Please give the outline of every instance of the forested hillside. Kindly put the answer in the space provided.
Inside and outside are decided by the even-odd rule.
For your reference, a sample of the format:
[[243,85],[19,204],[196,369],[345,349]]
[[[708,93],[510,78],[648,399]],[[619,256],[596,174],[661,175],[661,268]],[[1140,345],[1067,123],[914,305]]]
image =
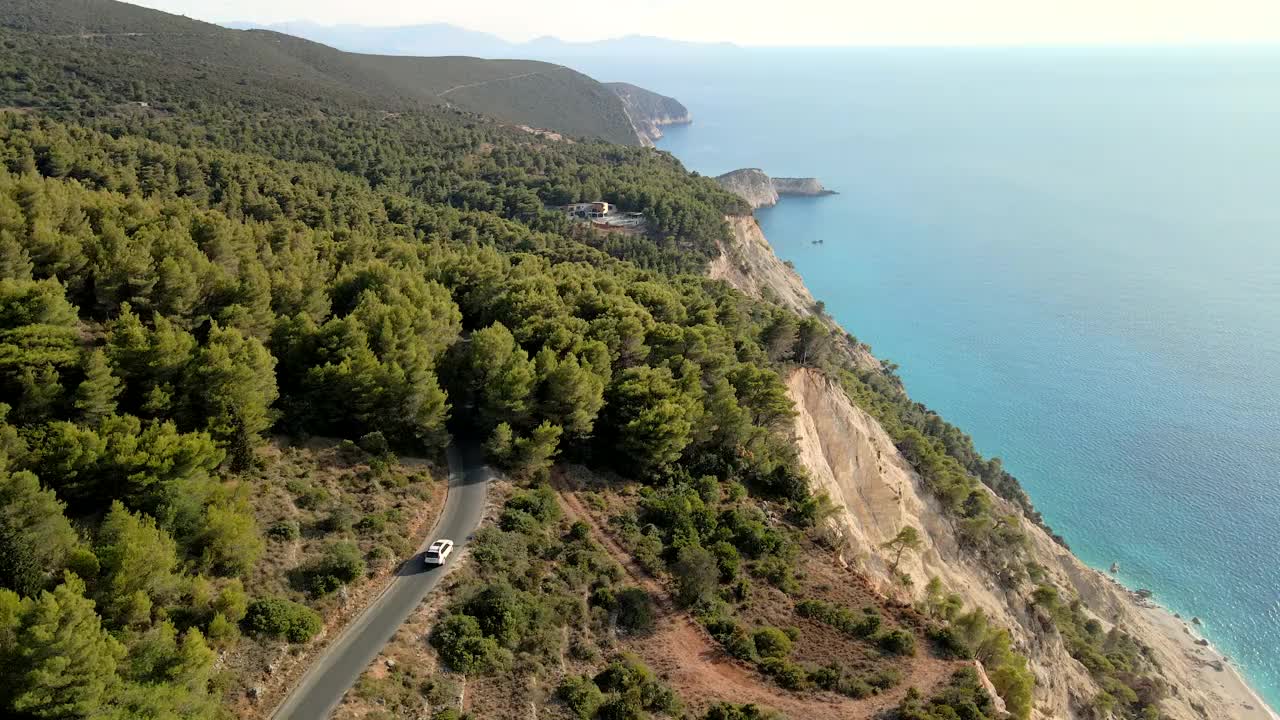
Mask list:
[[[154,112],[172,111],[197,100],[233,101],[238,109],[291,109],[338,115],[355,108],[394,113],[444,105],[481,113],[507,122],[553,129],[570,136],[593,137],[631,146],[640,142],[615,91],[570,68],[543,62],[452,57],[419,58],[348,53],[276,32],[234,30],[106,0],[3,0],[0,4],[0,26],[22,33],[6,40],[6,52],[25,56],[25,63],[4,65],[17,86],[13,99],[18,107],[56,105],[65,110],[119,111],[93,103],[104,95],[124,106],[145,104]],[[39,83],[49,70],[45,63],[57,63],[51,71],[78,68],[65,93],[51,96]]]
[[[995,717],[998,713],[971,671],[942,678],[932,700],[902,685],[914,671],[983,656],[1015,715],[1027,716],[1031,681],[1005,634],[939,591],[929,607],[844,608],[839,587],[794,573],[795,559],[825,552],[817,528],[828,505],[810,493],[790,438],[791,405],[781,376],[798,365],[833,367],[827,325],[705,279],[703,269],[729,235],[724,215],[747,213],[746,205],[662,152],[595,141],[555,142],[408,92],[409,84],[366,85],[368,64],[283,36],[223,31],[114,2],[4,2],[0,49],[0,284],[0,713],[21,718],[228,716],[227,700],[248,698],[246,673],[228,657],[312,641],[349,587],[403,555],[408,517],[433,495],[427,478],[395,463],[396,454],[436,459],[452,436],[479,443],[516,482],[498,525],[479,541],[472,575],[449,604],[450,618],[431,634],[441,660],[456,670],[538,679],[572,635],[603,618],[644,631],[652,599],[612,567],[587,516],[566,525],[545,480],[558,460],[596,468],[629,494],[600,493],[595,511],[637,565],[671,583],[676,604],[731,654],[790,693],[830,693],[854,700],[895,689],[905,718]],[[966,437],[904,398],[890,376],[847,375],[850,391],[883,416],[980,553],[1017,565],[1019,534],[994,512],[975,474],[988,472]],[[600,674],[558,678],[557,712],[599,717],[679,716],[683,704],[645,669],[607,644],[585,648],[575,662]],[[647,215],[647,235],[604,234],[570,222],[544,206],[599,198]],[[1137,650],[1118,640],[1105,648],[1081,625],[1082,650],[1137,671]],[[765,717],[758,709],[709,707],[706,718]],[[311,436],[349,440],[328,455],[308,453]],[[1062,624],[1084,623],[1075,607],[1051,597]],[[988,481],[1021,495],[996,463]],[[755,627],[785,617],[809,629]],[[819,668],[826,646],[841,653]]]

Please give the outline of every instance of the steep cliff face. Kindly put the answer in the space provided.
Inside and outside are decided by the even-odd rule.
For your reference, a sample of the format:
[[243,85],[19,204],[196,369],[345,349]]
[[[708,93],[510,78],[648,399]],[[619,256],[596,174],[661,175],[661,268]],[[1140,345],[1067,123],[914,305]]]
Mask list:
[[759,168],[744,168],[721,175],[716,178],[722,187],[747,201],[753,209],[774,206],[778,201],[779,197],[770,177]]
[[904,593],[892,577],[889,561],[880,548],[907,524],[919,529],[923,544],[921,551],[902,558],[898,570],[912,576],[914,589],[922,589],[931,577],[938,577],[949,590],[960,594],[969,607],[980,607],[1000,625],[1010,628],[1020,649],[1029,650],[1038,686],[1037,703],[1053,710],[1040,713],[1043,718],[1072,718],[1072,699],[1091,698],[1098,690],[1082,666],[1070,659],[1059,641],[1056,645],[1038,632],[1038,622],[1026,613],[1023,599],[1007,597],[989,574],[963,554],[948,520],[876,420],[854,406],[839,386],[812,370],[799,370],[789,379],[788,390],[798,412],[795,429],[800,456],[816,488],[827,493],[839,509],[831,521],[844,549],[844,559],[875,580],[884,594]]
[[[908,594],[917,600],[932,576],[963,597],[967,607],[981,607],[995,622],[1011,631],[1017,649],[1028,657],[1037,682],[1034,718],[1091,718],[1086,705],[1101,691],[1084,666],[1071,657],[1059,634],[1033,608],[1027,587],[1009,592],[988,568],[963,547],[952,523],[876,419],[852,403],[840,385],[814,370],[801,369],[789,377],[788,392],[796,408],[795,435],[799,454],[816,488],[829,494],[838,510],[831,521],[845,561],[863,570],[887,595]],[[1140,601],[1108,577],[1087,566],[1025,518],[1021,524],[1028,541],[1028,558],[1046,568],[1048,581],[1081,598],[1106,630],[1116,625],[1146,646],[1170,689],[1162,707],[1163,716],[1175,720],[1217,719],[1276,720],[1219,654],[1199,643],[1182,622],[1163,610]],[[797,274],[778,261],[753,218],[728,218],[735,231],[733,243],[713,265],[711,274],[754,296],[773,298],[804,314],[812,314],[812,298]],[[908,590],[893,579],[887,552],[880,547],[907,524],[919,529],[924,544],[919,552],[903,556],[898,569],[913,579]],[[879,367],[863,346],[844,348],[864,367]],[[1021,510],[993,495],[991,499],[1002,513],[1021,516]]]
[[[959,543],[954,527],[877,421],[851,403],[841,387],[814,370],[803,369],[792,374],[787,387],[798,412],[795,429],[800,456],[816,488],[828,493],[840,510],[831,521],[846,551],[845,559],[871,576],[886,594],[909,592],[918,600],[930,577],[937,577],[971,607],[979,607],[1013,635],[1017,648],[1027,656],[1037,679],[1036,714],[1043,718],[1087,718],[1082,708],[1101,690],[1084,667],[1070,656],[1060,637],[1033,612],[1027,590],[1010,592]],[[1058,545],[1040,528],[1023,519],[1030,559],[1045,567],[1052,583],[1079,595],[1106,630],[1116,625],[1148,647],[1171,691],[1161,707],[1165,717],[1181,720],[1204,718],[1242,718],[1268,720],[1274,716],[1252,698],[1239,677],[1210,648],[1200,645],[1168,611],[1135,600],[1132,594]],[[924,544],[920,552],[902,558],[898,569],[913,578],[910,592],[894,582],[882,545],[907,524],[919,529]],[[1020,514],[1019,509],[992,495],[992,500],[1007,514]]]
[[[816,301],[796,271],[776,257],[754,216],[727,216],[726,220],[733,231],[733,239],[729,244],[720,246],[720,255],[710,263],[709,274],[713,279],[722,280],[750,296],[774,301],[804,317],[816,314]],[[865,346],[851,342],[837,343],[837,350],[845,354],[861,369],[879,369],[882,365]],[[821,319],[836,337],[845,338],[848,334],[830,316],[822,315]]]
[[616,82],[603,84],[614,92],[622,102],[624,107],[642,142],[651,145],[663,136],[661,128],[666,126],[692,123],[692,119],[688,110],[677,100],[628,83]]

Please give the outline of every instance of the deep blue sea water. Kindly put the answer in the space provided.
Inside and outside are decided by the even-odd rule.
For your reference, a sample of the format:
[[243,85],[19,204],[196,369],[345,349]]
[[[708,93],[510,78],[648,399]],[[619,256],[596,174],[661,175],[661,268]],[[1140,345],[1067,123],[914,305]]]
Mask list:
[[1002,457],[1052,525],[1083,559],[1100,569],[1118,561],[1126,585],[1151,588],[1162,605],[1204,621],[1204,633],[1240,666],[1273,707],[1280,707],[1280,50],[967,50],[751,51],[729,61],[712,57],[637,65],[573,60],[600,79],[625,79],[677,97],[691,109],[696,124],[671,130],[660,146],[707,175],[755,165],[774,175],[815,175],[841,195],[817,199],[790,199],[757,214],[778,255],[793,262],[813,292],[845,327],[896,363],[911,394],[969,432],[984,453]]

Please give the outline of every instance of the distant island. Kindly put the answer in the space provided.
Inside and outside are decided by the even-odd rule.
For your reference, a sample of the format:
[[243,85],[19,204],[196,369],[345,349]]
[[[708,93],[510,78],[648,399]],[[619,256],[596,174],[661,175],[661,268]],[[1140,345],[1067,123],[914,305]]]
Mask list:
[[531,59],[559,61],[571,58],[604,56],[637,58],[668,57],[675,55],[697,57],[742,53],[744,48],[725,42],[690,42],[634,34],[594,41],[576,42],[545,36],[522,42],[512,42],[490,33],[474,31],[446,23],[432,23],[396,26],[379,26],[344,24],[329,25],[300,20],[277,23],[238,21],[222,23],[225,27],[241,30],[268,30],[314,41],[345,51],[367,54],[421,56],[463,56],[484,58]]
[[820,181],[813,177],[799,178],[772,178],[759,168],[743,168],[726,173],[715,178],[722,187],[744,199],[755,209],[776,205],[781,196],[820,196],[836,193],[824,187]]

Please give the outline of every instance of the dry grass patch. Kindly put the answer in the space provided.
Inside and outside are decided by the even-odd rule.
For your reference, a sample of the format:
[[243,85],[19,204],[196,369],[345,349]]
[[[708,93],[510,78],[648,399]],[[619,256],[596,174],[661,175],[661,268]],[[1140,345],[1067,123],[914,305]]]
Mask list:
[[[347,442],[312,440],[299,445],[278,441],[260,453],[258,466],[248,473],[246,486],[254,488],[252,504],[258,526],[266,538],[267,550],[244,583],[251,598],[283,597],[313,608],[324,618],[325,630],[308,644],[292,645],[268,638],[244,637],[221,658],[233,679],[228,696],[238,717],[262,717],[270,711],[305,668],[312,657],[379,593],[401,561],[411,556],[432,526],[445,500],[447,474],[436,463],[420,458],[376,457]],[[347,582],[336,586],[314,582],[315,568],[338,546],[344,546],[351,569],[360,571]]]

